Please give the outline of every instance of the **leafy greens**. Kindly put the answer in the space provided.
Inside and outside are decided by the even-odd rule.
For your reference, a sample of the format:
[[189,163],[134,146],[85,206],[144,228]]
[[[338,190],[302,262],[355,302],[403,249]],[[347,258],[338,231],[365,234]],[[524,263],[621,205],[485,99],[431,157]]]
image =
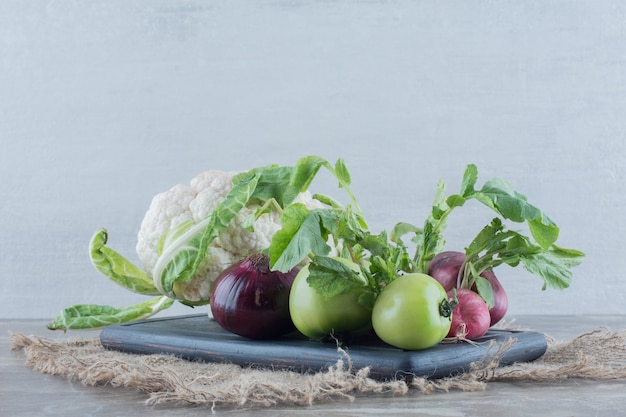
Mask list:
[[[122,308],[89,304],[80,304],[64,309],[47,327],[61,330],[95,328],[149,317],[171,306],[177,298],[174,289],[176,284],[189,282],[196,274],[211,244],[243,208],[251,204],[261,205],[254,218],[273,209],[281,213],[281,229],[275,233],[268,251],[271,269],[286,272],[303,262],[309,262],[309,284],[326,298],[349,291],[357,285],[370,289],[360,302],[371,308],[377,294],[390,282],[403,273],[427,272],[429,261],[445,247],[444,233],[448,216],[457,208],[472,200],[480,202],[496,213],[497,217],[480,231],[466,249],[466,267],[482,296],[489,302],[491,291],[490,284],[478,274],[503,263],[513,267],[521,264],[530,272],[544,279],[543,288],[565,289],[570,285],[572,277],[570,269],[582,261],[584,254],[576,250],[561,248],[555,244],[560,230],[546,214],[530,203],[507,182],[497,177],[488,181],[479,189],[475,188],[479,173],[473,163],[466,167],[458,194],[446,195],[446,186],[441,180],[437,185],[432,208],[421,227],[405,222],[397,222],[389,234],[385,231],[375,234],[370,231],[356,198],[350,190],[351,178],[348,168],[341,158],[333,165],[319,156],[308,156],[298,160],[294,166],[271,165],[252,169],[235,176],[229,193],[206,218],[196,224],[189,222],[177,226],[160,238],[160,255],[151,278],[147,273],[111,248],[107,247],[108,233],[105,229],[98,230],[90,241],[90,257],[95,268],[118,285],[137,293],[156,297],[144,302]],[[298,194],[307,190],[322,167],[332,174],[351,201],[345,206],[328,196],[314,195],[325,207],[314,210],[294,201]],[[503,220],[527,224],[531,237],[506,229]],[[361,274],[332,259],[331,255],[348,258],[360,266]],[[415,249],[412,257],[403,238],[408,235]],[[191,306],[208,303],[179,300],[184,304]],[[249,219],[244,227],[253,228],[254,219]]]
[[[479,189],[475,189],[479,171],[475,165],[471,164],[466,167],[458,194],[446,195],[446,187],[442,180],[438,182],[431,211],[421,228],[406,222],[399,222],[393,228],[389,236],[384,232],[374,236],[363,224],[362,219],[351,211],[350,207],[333,207],[322,215],[317,211],[299,207],[295,217],[290,209],[283,212],[284,228],[274,236],[270,249],[273,267],[285,272],[308,257],[312,258],[308,283],[321,294],[328,297],[341,291],[349,291],[353,284],[352,274],[338,271],[330,275],[314,265],[323,263],[331,248],[325,243],[329,235],[343,246],[345,255],[362,266],[363,273],[368,279],[367,285],[373,293],[379,293],[387,283],[403,273],[419,272],[427,273],[429,263],[445,246],[444,231],[447,225],[447,218],[456,208],[461,207],[471,200],[476,200],[494,211],[499,217],[481,231],[466,249],[467,259],[466,266],[480,293],[488,302],[492,298],[490,284],[478,274],[484,270],[505,263],[513,267],[521,263],[527,270],[543,279],[543,288],[565,289],[570,285],[572,276],[570,269],[582,261],[584,253],[573,249],[565,249],[555,245],[559,232],[558,226],[541,210],[528,202],[527,197],[513,189],[509,183],[499,178],[490,179]],[[502,220],[527,224],[532,239],[517,232],[505,230]],[[411,241],[415,246],[415,252],[412,257],[403,241],[404,235],[412,235]]]

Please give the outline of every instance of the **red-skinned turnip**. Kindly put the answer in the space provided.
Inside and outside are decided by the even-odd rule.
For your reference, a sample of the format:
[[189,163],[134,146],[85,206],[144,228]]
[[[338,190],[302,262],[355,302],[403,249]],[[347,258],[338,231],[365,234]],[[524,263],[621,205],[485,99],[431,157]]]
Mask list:
[[[492,270],[488,270],[481,273],[480,275],[486,279],[491,285],[494,301],[494,305],[489,310],[491,318],[491,325],[498,323],[505,315],[508,309],[508,297],[503,287]],[[473,286],[471,290],[475,290],[475,286]]]
[[[466,288],[467,281],[464,276],[465,271],[464,264],[466,258],[464,252],[454,251],[443,251],[438,254],[430,261],[429,265],[428,274],[440,282],[447,292],[454,288]],[[494,300],[494,304],[489,310],[491,319],[489,325],[494,325],[502,319],[508,310],[508,298],[506,293],[496,276],[493,270],[488,269],[481,272],[479,275],[486,279],[491,285]],[[476,291],[475,285],[472,285],[470,289]]]
[[454,288],[458,288],[460,284],[460,269],[465,259],[465,254],[457,251],[444,251],[437,254],[429,263],[428,274],[437,280],[444,288],[448,292]]
[[486,334],[491,324],[490,312],[486,303],[477,293],[469,289],[460,288],[448,292],[449,297],[453,297],[455,291],[458,302],[453,310],[452,317],[452,321],[448,337],[464,339],[474,340]]

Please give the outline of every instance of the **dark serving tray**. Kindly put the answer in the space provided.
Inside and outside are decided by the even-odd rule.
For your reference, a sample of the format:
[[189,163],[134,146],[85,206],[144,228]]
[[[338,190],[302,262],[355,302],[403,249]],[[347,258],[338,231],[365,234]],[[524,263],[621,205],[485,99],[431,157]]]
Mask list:
[[[265,367],[303,372],[324,370],[338,362],[343,356],[335,343],[324,343],[305,339],[297,332],[278,339],[258,341],[240,337],[223,329],[205,314],[152,319],[108,326],[101,331],[100,339],[104,348],[131,353],[147,354],[160,353],[172,354],[190,360],[203,360],[209,362],[232,363],[244,366]],[[487,352],[492,340],[497,344],[507,343],[511,338],[517,339],[500,360],[500,367],[517,362],[529,362],[541,357],[547,349],[547,341],[541,333],[530,331],[491,330],[475,343],[460,342],[439,344],[431,348],[419,351],[406,351],[392,347],[373,337],[342,347],[350,356],[353,369],[370,368],[370,377],[377,379],[402,378],[415,376],[435,379],[468,371],[472,363],[480,360]]]

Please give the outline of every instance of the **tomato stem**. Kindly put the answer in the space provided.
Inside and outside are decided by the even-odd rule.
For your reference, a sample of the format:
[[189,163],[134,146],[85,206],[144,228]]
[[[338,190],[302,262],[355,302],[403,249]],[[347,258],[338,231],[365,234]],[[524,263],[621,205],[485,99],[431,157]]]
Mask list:
[[451,318],[454,307],[458,304],[458,299],[456,295],[456,290],[453,290],[453,297],[450,299],[443,299],[439,306],[439,312],[441,316],[447,318]]

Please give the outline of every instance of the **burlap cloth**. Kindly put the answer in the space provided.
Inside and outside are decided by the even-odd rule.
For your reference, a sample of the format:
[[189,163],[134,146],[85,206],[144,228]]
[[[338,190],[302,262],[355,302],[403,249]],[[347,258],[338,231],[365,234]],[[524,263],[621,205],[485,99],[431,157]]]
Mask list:
[[501,357],[515,340],[499,347],[489,349],[482,360],[473,364],[470,372],[438,380],[420,378],[386,381],[376,381],[368,376],[369,369],[352,370],[348,354],[327,370],[314,374],[302,374],[293,372],[253,369],[227,364],[193,362],[167,355],[136,355],[103,349],[98,339],[73,339],[61,341],[12,333],[12,349],[24,351],[27,365],[42,373],[62,376],[89,386],[108,385],[135,389],[147,393],[147,405],[171,402],[217,406],[242,407],[267,407],[277,405],[310,405],[334,399],[353,401],[364,395],[404,395],[410,392],[430,393],[436,391],[462,390],[467,391],[483,390],[488,383],[495,381],[560,381],[572,378],[603,380],[626,378],[626,329],[616,332],[603,327],[565,342],[557,342],[548,336],[548,349],[542,357],[531,363],[519,363],[502,367],[497,366]]

